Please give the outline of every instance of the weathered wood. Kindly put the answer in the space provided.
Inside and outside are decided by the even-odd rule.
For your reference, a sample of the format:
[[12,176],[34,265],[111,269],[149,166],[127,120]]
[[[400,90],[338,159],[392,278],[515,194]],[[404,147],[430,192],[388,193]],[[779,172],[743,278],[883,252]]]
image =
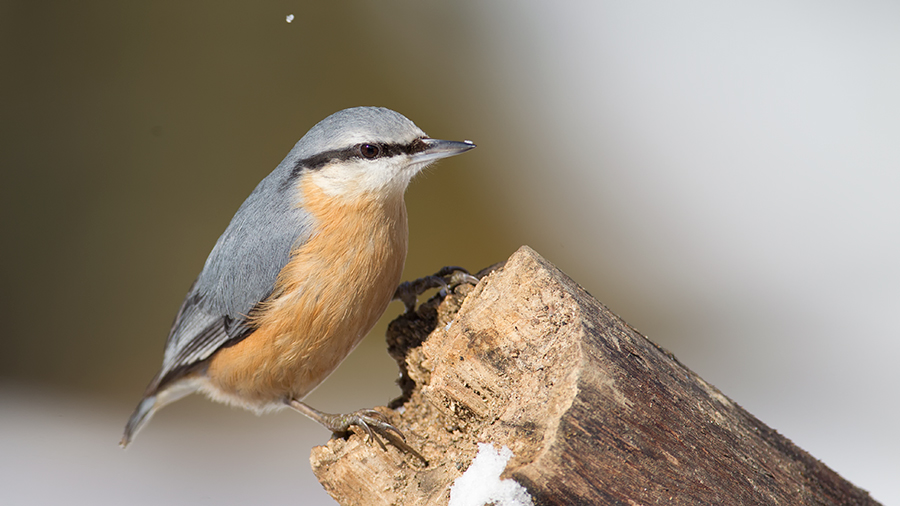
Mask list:
[[409,443],[427,459],[427,464],[390,446],[386,453],[357,433],[345,440],[336,438],[312,451],[311,464],[322,485],[342,504],[444,505],[449,499],[449,486],[472,463],[478,441],[508,446],[514,454],[503,475],[525,485],[537,505],[608,504],[708,504],[875,505],[875,500],[748,413],[620,319],[569,278],[529,248],[523,247],[502,266],[475,286],[463,285],[443,299],[423,303],[415,314],[401,316],[391,324],[387,337],[392,354],[403,360],[408,371],[403,411],[382,410],[407,434]]

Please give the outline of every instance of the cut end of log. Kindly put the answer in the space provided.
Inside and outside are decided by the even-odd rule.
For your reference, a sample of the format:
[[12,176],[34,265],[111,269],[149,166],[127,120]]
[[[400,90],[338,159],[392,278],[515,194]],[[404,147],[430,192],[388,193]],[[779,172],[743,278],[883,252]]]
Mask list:
[[522,246],[503,266],[497,266],[476,285],[461,285],[442,298],[437,296],[391,322],[387,332],[388,350],[401,366],[403,395],[382,412],[407,435],[409,445],[420,453],[424,460],[390,445],[386,452],[356,431],[348,439],[334,438],[311,451],[311,466],[322,485],[343,505],[447,505],[451,484],[467,470],[483,442],[507,447],[514,453],[503,475],[525,486],[536,505],[565,504],[877,504],[873,499],[751,415],[617,317],[572,280],[530,248]]

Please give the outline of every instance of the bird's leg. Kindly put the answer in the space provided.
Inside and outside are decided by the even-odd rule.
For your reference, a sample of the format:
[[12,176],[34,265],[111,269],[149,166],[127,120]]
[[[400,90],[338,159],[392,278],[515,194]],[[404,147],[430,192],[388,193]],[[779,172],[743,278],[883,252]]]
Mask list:
[[479,279],[471,274],[464,268],[455,266],[446,266],[436,273],[432,275],[401,283],[396,290],[394,295],[393,300],[400,300],[405,305],[407,313],[415,311],[417,296],[432,288],[440,288],[446,290],[454,286],[464,283],[478,284]]
[[[378,436],[378,434],[394,443],[396,438],[392,437],[391,432],[395,433],[404,442],[406,436],[398,429],[389,423],[383,414],[374,410],[366,409],[347,414],[330,414],[319,411],[296,399],[291,399],[286,402],[289,406],[322,425],[333,433],[342,434],[348,432],[350,427],[355,425],[362,428],[367,433],[367,440],[375,440],[386,451],[385,445]],[[408,446],[401,444],[400,448],[406,450]]]

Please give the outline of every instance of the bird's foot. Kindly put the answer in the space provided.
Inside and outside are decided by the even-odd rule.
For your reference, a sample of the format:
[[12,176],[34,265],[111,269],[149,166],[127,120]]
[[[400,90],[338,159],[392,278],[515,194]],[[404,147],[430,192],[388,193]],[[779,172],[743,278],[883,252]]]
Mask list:
[[386,448],[379,435],[405,451],[409,451],[405,442],[406,436],[398,429],[389,423],[385,415],[375,410],[365,409],[347,414],[329,414],[317,410],[300,401],[291,399],[288,403],[289,406],[317,422],[335,434],[346,434],[353,425],[362,428],[366,433],[368,441],[375,440],[384,451]]
[[480,279],[470,274],[465,268],[454,266],[446,266],[436,273],[432,275],[401,283],[396,290],[393,299],[402,301],[405,306],[408,313],[414,312],[417,300],[417,296],[432,288],[440,288],[446,295],[446,291],[456,286],[464,283],[477,284]]

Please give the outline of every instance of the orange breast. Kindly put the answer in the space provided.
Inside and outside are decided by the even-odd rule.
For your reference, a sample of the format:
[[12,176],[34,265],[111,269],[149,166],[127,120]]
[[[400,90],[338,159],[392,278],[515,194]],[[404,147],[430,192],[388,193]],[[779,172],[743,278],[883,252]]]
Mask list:
[[304,206],[316,220],[315,234],[311,239],[293,252],[291,259],[279,275],[273,296],[254,317],[258,329],[236,345],[219,350],[211,359],[206,373],[212,397],[246,407],[260,409],[283,402],[286,397],[302,398],[328,376],[372,328],[389,303],[399,282],[406,254],[408,232],[405,206],[402,193],[386,199],[370,198],[354,199],[353,203],[325,195],[317,186],[305,180],[300,183]]

